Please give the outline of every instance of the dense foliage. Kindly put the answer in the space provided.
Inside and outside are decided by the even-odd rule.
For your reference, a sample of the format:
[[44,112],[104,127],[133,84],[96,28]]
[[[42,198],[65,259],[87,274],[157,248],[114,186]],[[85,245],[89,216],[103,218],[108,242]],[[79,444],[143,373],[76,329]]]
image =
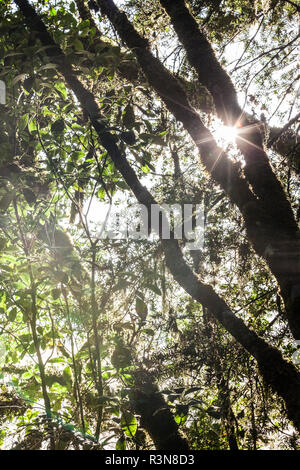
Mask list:
[[[300,375],[295,341],[299,330],[300,287],[299,206],[299,116],[296,111],[299,94],[299,7],[293,1],[189,0],[186,22],[194,18],[204,39],[192,34],[173,6],[184,7],[184,1],[132,0],[117,2],[137,32],[137,37],[113,9],[113,1],[49,0],[27,2],[0,0],[0,78],[6,85],[6,104],[0,104],[0,438],[2,449],[259,449],[266,448],[299,449],[300,411]],[[156,238],[143,240],[101,238],[101,226],[112,208],[131,214],[137,197],[147,205],[149,198],[130,173],[130,168],[159,204],[201,204],[204,211],[204,247],[188,251],[185,239],[173,246]],[[229,72],[245,115],[237,124],[235,99],[223,71]],[[209,128],[217,142],[218,159],[211,165],[216,147],[205,148]],[[249,135],[233,140],[233,124],[250,130]],[[212,44],[220,69],[215,65],[205,42]],[[91,108],[100,110],[101,118],[92,114]]]

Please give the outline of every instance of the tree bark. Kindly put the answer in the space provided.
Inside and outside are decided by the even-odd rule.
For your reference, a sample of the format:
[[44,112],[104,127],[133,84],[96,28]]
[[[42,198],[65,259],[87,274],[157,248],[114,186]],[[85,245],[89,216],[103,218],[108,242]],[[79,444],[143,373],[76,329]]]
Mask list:
[[141,427],[145,429],[152,439],[155,446],[156,450],[189,450],[188,442],[180,432],[168,405],[157,387],[153,382],[146,371],[138,371],[134,373],[135,385],[130,394],[130,400],[132,411],[141,416]]

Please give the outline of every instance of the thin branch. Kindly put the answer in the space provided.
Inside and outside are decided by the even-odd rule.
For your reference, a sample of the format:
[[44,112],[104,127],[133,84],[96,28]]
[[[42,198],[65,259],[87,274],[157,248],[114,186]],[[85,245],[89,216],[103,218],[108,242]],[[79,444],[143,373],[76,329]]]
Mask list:
[[281,135],[285,133],[295,122],[299,121],[300,117],[300,112],[295,116],[286,124],[280,130],[277,134],[270,139],[269,140],[267,144],[268,148],[269,148],[279,139]]

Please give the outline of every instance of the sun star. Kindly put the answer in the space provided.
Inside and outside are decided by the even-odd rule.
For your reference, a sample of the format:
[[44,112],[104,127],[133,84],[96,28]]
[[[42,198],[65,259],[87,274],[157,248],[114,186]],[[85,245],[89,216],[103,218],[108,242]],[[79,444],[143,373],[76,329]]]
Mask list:
[[237,127],[226,126],[221,124],[216,127],[216,128],[214,132],[215,137],[217,141],[218,141],[224,145],[234,143],[238,134],[238,131]]

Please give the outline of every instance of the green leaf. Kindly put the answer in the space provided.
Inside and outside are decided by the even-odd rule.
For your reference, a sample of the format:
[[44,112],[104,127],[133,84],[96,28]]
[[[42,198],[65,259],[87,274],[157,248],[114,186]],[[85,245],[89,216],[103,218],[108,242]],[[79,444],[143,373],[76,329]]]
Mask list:
[[72,379],[70,378],[72,377],[71,374],[71,369],[68,365],[67,368],[66,366],[63,372],[63,377],[65,380],[65,381],[70,383]]
[[126,442],[124,437],[120,437],[116,443],[116,450],[126,450]]
[[71,424],[64,424],[64,428],[69,431],[73,431],[75,428],[75,426]]
[[85,131],[86,129],[82,126],[76,123],[75,123],[73,124],[72,125],[72,129],[76,131],[86,132]]
[[82,42],[77,38],[76,38],[73,43],[73,45],[76,51],[79,51],[77,52],[84,50],[84,47]]
[[126,106],[123,116],[122,120],[123,124],[127,129],[131,130],[133,127],[135,123],[135,119],[134,110],[132,106],[130,104]]
[[55,69],[57,68],[57,64],[53,63],[48,63],[39,68],[39,71],[50,69]]
[[121,139],[126,143],[129,145],[134,145],[136,143],[136,139],[135,134],[132,130],[130,131],[122,132],[120,135]]
[[215,406],[210,406],[210,407],[206,409],[206,413],[210,416],[216,419],[221,419],[221,409],[219,407]]
[[63,99],[66,99],[67,97],[67,91],[65,85],[62,81],[58,81],[60,82],[55,83],[55,85],[54,85],[57,91],[62,95]]
[[28,379],[32,377],[33,373],[32,375],[32,372],[26,372],[22,374],[22,378],[24,379]]
[[132,413],[128,412],[124,412],[122,415],[121,420],[121,426],[123,431],[128,437],[133,438],[137,430],[137,421],[135,417]]
[[202,390],[201,389],[201,387],[190,387],[192,388],[188,388],[185,392],[185,395],[198,391]]
[[29,77],[24,80],[23,86],[28,93],[30,92],[33,86],[35,81],[34,77]]
[[161,291],[156,285],[152,284],[148,284],[144,286],[148,288],[153,292],[158,295],[161,295],[162,294]]
[[53,299],[56,300],[58,299],[61,293],[61,290],[58,288],[53,289],[51,290],[51,294]]
[[161,135],[153,135],[152,138],[152,142],[156,145],[162,146],[166,146],[167,145],[165,141],[164,140]]
[[33,119],[31,119],[28,124],[28,129],[31,134],[32,132],[37,130],[37,127]]
[[21,117],[18,122],[19,131],[21,131],[22,132],[26,127],[28,123],[29,118],[29,114],[27,113],[22,116]]
[[26,74],[24,73],[22,74],[20,74],[15,77],[12,81],[11,84],[14,85],[18,83],[20,81],[24,80],[26,76]]
[[64,130],[65,126],[64,121],[63,119],[58,119],[58,120],[54,122],[51,126],[51,131],[55,134],[61,134]]
[[189,406],[187,405],[182,405],[180,404],[176,406],[175,420],[177,424],[181,425],[185,423],[187,419],[189,408]]
[[15,307],[9,312],[8,319],[11,323],[12,322],[15,320],[17,313],[17,308]]
[[155,335],[155,331],[152,329],[143,329],[142,332],[143,333],[149,336],[153,336],[152,337]]
[[27,203],[30,205],[34,204],[36,201],[36,196],[32,190],[28,188],[24,188],[22,192],[23,192],[24,197]]
[[130,189],[128,185],[123,181],[117,181],[116,183],[116,187],[117,186],[122,189],[124,190],[128,190]]
[[6,248],[7,244],[7,242],[6,238],[2,237],[0,237],[0,251],[4,250]]
[[50,363],[64,363],[66,362],[65,359],[58,357],[57,358],[53,358],[48,361]]
[[33,342],[29,347],[28,351],[30,354],[34,354],[36,352],[35,348],[35,344]]
[[15,193],[14,191],[10,191],[3,196],[0,201],[0,211],[6,212],[8,209],[15,195]]
[[135,304],[136,309],[136,313],[138,314],[142,321],[145,321],[148,313],[148,309],[146,304],[145,303],[141,298],[137,297],[136,300],[136,306]]

